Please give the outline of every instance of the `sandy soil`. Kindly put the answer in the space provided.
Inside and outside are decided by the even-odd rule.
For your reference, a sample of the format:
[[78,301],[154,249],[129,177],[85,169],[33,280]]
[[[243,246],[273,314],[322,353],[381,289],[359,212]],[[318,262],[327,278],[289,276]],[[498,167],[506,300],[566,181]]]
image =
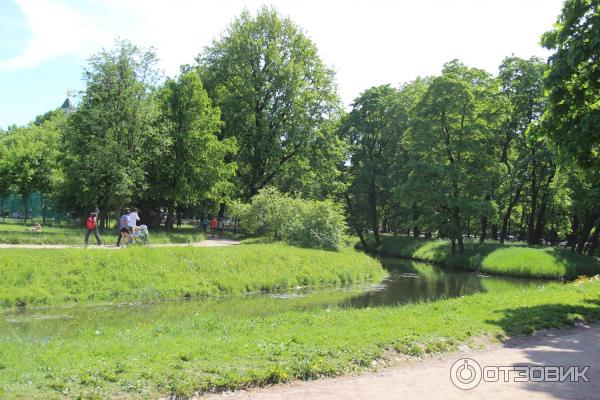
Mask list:
[[[203,400],[237,400],[242,399],[265,400],[284,399],[288,400],[341,399],[413,400],[418,399],[434,400],[439,399],[508,399],[512,400],[529,399],[600,399],[600,323],[590,326],[581,325],[576,328],[544,331],[532,336],[514,338],[502,343],[489,346],[483,351],[467,350],[442,356],[444,357],[411,360],[394,367],[362,375],[295,383],[245,391],[198,397]],[[591,366],[586,375],[590,381],[577,383],[545,382],[515,382],[512,377],[509,382],[489,382],[483,379],[479,385],[469,390],[462,390],[454,386],[450,378],[452,364],[462,358],[472,358],[482,367],[491,366],[539,365],[544,366]]]

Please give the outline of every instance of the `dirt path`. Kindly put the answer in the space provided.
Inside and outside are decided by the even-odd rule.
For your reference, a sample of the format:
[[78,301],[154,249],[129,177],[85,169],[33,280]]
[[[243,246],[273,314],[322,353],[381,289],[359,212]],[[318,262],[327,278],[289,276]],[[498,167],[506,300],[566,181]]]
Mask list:
[[[238,241],[226,239],[207,239],[199,242],[187,243],[179,243],[175,244],[171,243],[157,244],[148,244],[146,247],[156,248],[157,247],[220,247],[224,246],[239,245]],[[30,244],[0,244],[0,249],[54,249],[77,248],[84,248],[87,246],[79,245],[60,245],[44,244],[40,245]],[[98,246],[94,244],[90,244],[87,248],[92,249],[121,249],[113,245],[108,245]]]
[[[288,400],[339,399],[415,400],[460,399],[507,399],[511,400],[530,399],[600,399],[600,324],[569,329],[545,331],[532,336],[512,339],[501,344],[489,346],[485,351],[468,350],[446,355],[442,357],[408,361],[399,366],[386,369],[376,373],[307,382],[301,382],[273,387],[198,398],[204,400],[252,399],[263,400],[284,399]],[[553,382],[527,382],[517,383],[510,378],[511,382],[489,382],[485,379],[472,390],[460,390],[451,383],[450,374],[453,363],[462,358],[472,358],[482,367],[493,366],[536,365],[541,366],[590,366],[587,376],[590,382],[569,383]],[[491,376],[498,370],[492,368]],[[536,372],[531,372],[534,377],[539,376]]]

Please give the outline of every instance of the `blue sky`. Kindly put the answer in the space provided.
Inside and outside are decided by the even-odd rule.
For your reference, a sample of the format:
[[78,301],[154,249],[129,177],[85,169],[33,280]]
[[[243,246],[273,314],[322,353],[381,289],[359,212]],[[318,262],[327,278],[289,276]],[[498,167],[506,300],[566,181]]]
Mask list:
[[549,53],[539,46],[539,35],[551,28],[561,10],[562,0],[422,0],[417,2],[412,0],[303,0],[246,0],[203,1],[183,0],[0,0],[0,127],[5,128],[11,124],[25,125],[37,115],[60,106],[69,90],[82,90],[82,69],[89,57],[104,47],[110,47],[116,37],[126,38],[144,47],[154,46],[160,59],[160,67],[166,75],[175,75],[180,65],[193,62],[194,56],[221,34],[231,19],[245,8],[255,10],[264,5],[273,5],[283,14],[289,16],[306,31],[316,44],[323,59],[336,70],[340,94],[346,106],[367,87],[384,83],[399,84],[419,76],[439,73],[444,62],[457,58],[468,64],[495,73],[503,58],[512,54],[523,57],[537,55],[545,58]]

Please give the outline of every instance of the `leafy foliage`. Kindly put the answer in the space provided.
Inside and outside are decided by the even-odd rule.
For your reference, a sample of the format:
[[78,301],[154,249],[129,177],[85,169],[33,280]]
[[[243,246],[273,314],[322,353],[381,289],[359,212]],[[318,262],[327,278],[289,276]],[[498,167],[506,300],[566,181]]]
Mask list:
[[[312,41],[288,18],[281,18],[274,9],[264,8],[255,17],[246,11],[233,21],[224,35],[197,57],[202,78],[213,100],[221,109],[224,123],[221,134],[225,138],[236,138],[239,148],[236,159],[238,167],[238,191],[242,198],[249,199],[266,185],[274,185],[288,191],[315,193],[313,181],[319,181],[322,173],[333,178],[342,155],[337,149],[342,145],[330,121],[339,115],[339,101],[336,93],[333,71],[323,64]],[[325,196],[327,189],[315,191],[317,195]],[[290,187],[291,182],[301,187]]]
[[276,188],[265,188],[252,198],[250,204],[240,210],[240,218],[243,226],[248,233],[267,237],[276,240],[280,240],[298,246],[331,250],[339,250],[346,230],[342,209],[330,201],[312,201],[295,198],[282,194]]

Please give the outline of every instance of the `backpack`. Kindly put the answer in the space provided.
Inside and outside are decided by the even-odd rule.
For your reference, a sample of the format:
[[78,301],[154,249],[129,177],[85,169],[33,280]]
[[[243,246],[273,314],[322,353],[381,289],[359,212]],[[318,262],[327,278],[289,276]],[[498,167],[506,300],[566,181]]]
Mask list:
[[91,215],[87,217],[86,224],[87,229],[94,229],[96,226],[96,221],[95,221],[93,216]]

